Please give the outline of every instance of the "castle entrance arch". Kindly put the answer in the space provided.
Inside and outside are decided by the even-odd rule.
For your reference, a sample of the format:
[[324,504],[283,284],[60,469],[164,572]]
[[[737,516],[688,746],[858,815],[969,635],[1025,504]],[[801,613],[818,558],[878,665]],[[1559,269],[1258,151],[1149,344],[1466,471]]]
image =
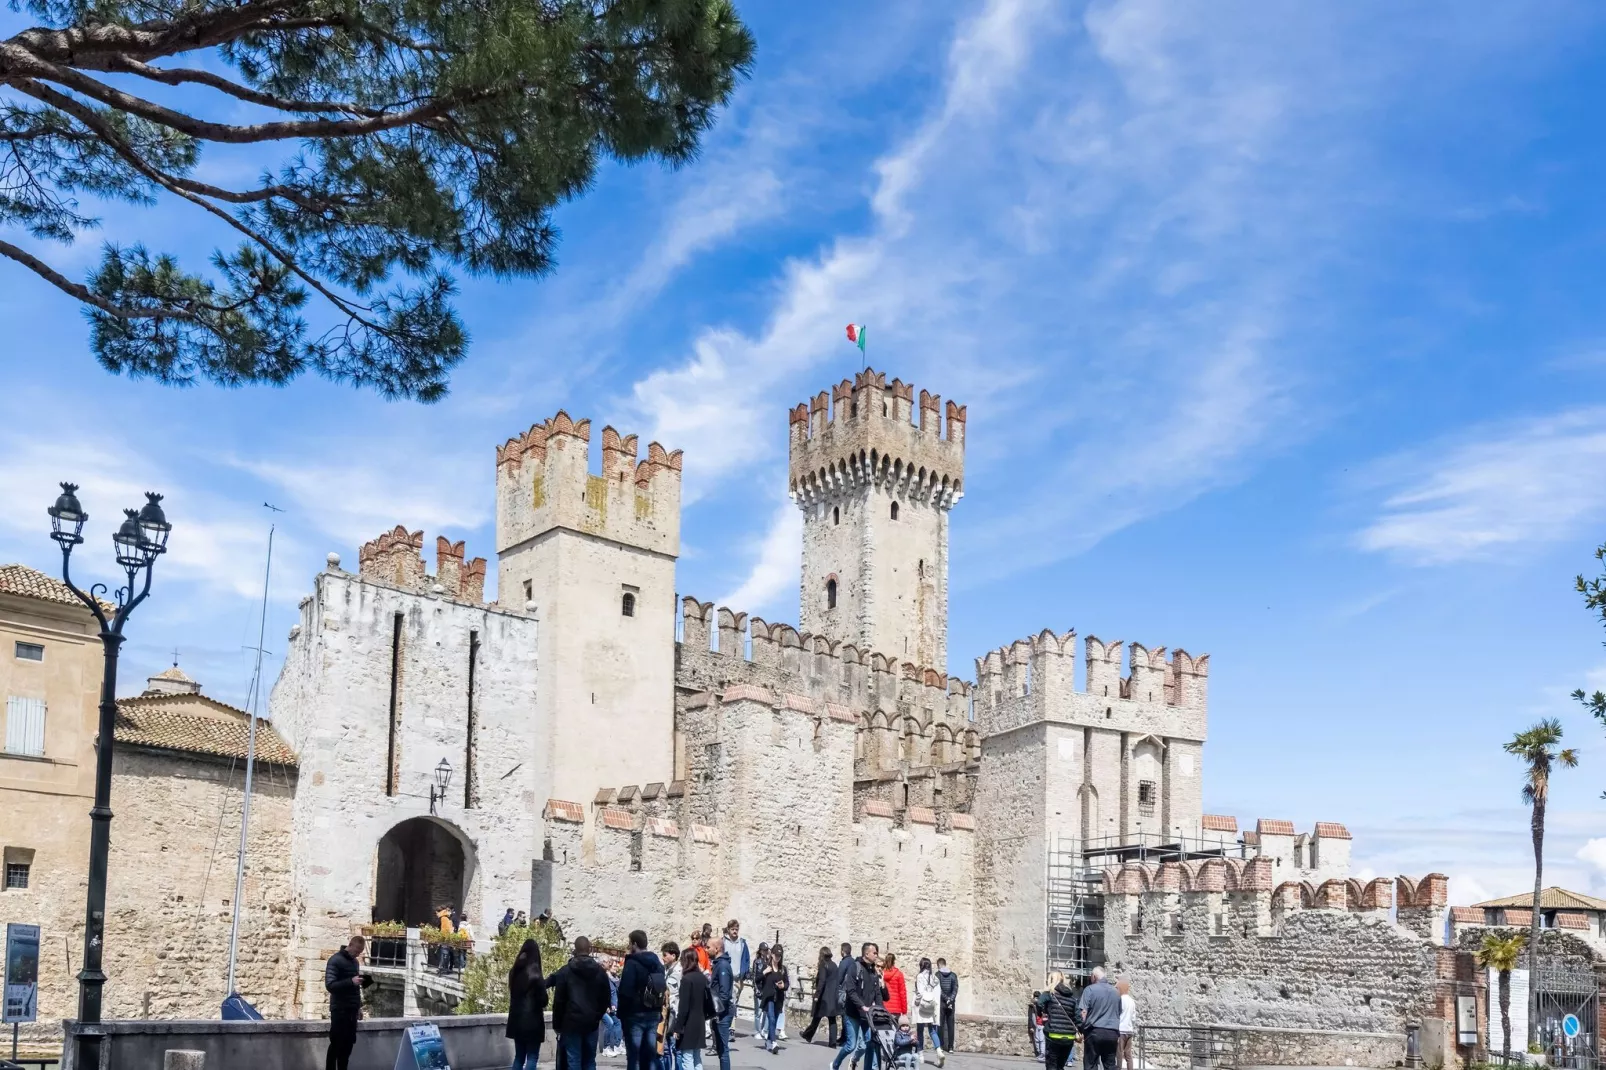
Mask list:
[[375,858],[373,907],[374,921],[401,921],[410,926],[437,924],[436,912],[443,906],[470,912],[476,860],[473,844],[454,824],[432,817],[414,817],[392,827],[379,841]]

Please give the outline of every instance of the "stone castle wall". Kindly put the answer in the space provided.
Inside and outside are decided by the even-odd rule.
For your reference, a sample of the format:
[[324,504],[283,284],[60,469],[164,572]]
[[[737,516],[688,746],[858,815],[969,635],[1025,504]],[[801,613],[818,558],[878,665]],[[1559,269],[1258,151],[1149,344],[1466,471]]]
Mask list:
[[[228,951],[243,798],[244,762],[124,747],[115,751],[112,808],[115,814],[108,874],[105,1017],[215,1018],[227,993]],[[295,981],[291,957],[291,816],[296,771],[262,763],[255,771],[236,980],[237,990],[270,1018],[291,1015]],[[50,934],[42,951],[59,956],[61,934]],[[81,922],[71,955],[81,955]]]
[[[539,842],[540,810],[549,793],[549,727],[535,717],[537,623],[524,616],[362,579],[330,565],[303,603],[285,663],[269,701],[274,723],[301,760],[289,855],[294,889],[292,940],[299,978],[298,1011],[316,1016],[326,1008],[320,961],[346,940],[355,927],[376,920],[376,859],[381,839],[406,820],[425,819],[450,833],[466,854],[465,891],[448,897],[434,891],[443,904],[461,907],[479,933],[492,932],[505,907],[530,901],[530,863]],[[445,759],[453,773],[445,796],[431,815],[430,796],[438,764]]]
[[592,804],[558,800],[548,804],[546,852],[552,872],[552,908],[568,930],[619,940],[632,928],[645,926],[653,940],[682,937],[705,920],[720,928],[729,917],[741,918],[752,945],[780,934],[798,964],[810,961],[819,946],[874,939],[908,957],[944,956],[967,976],[972,960],[969,927],[972,823],[966,815],[944,815],[915,807],[904,819],[877,803],[855,816],[852,801],[852,747],[858,718],[845,709],[744,684],[688,700],[682,717],[689,767],[684,783],[604,790]]
[[1203,1023],[1402,1034],[1407,1022],[1439,1017],[1437,990],[1448,949],[1438,946],[1434,931],[1444,906],[1445,877],[1435,874],[1420,881],[1328,881],[1318,887],[1289,883],[1273,886],[1270,860],[1169,863],[1157,868],[1133,864],[1105,871],[1105,954],[1111,970],[1132,985],[1146,1022],[1157,1025]]

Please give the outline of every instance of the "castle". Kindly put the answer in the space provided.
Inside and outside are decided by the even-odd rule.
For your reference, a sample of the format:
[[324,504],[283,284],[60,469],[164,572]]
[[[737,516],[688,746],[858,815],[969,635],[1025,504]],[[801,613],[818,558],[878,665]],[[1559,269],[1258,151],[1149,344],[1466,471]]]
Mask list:
[[[1100,866],[1221,858],[1254,878],[1231,891],[1292,907],[1376,903],[1378,892],[1344,893],[1351,837],[1335,822],[1298,835],[1289,821],[1265,820],[1240,833],[1236,819],[1202,813],[1203,750],[1207,735],[1209,656],[1046,629],[977,657],[973,682],[947,675],[949,513],[964,496],[965,407],[869,369],[790,410],[788,488],[803,516],[799,628],[676,594],[682,454],[602,428],[600,470],[592,471],[592,424],[561,412],[496,448],[496,602],[484,601],[485,561],[440,537],[432,575],[423,561],[423,534],[400,526],[362,547],[354,573],[332,555],[305,600],[271,702],[272,723],[298,757],[290,866],[292,946],[302,980],[292,1003],[306,1015],[322,1010],[321,958],[357,925],[375,920],[428,921],[440,904],[460,905],[484,934],[508,907],[552,910],[571,932],[682,937],[695,923],[740,918],[751,933],[802,949],[874,937],[885,949],[945,956],[966,980],[961,1011],[1011,1016],[1050,966],[1084,964],[1135,939],[1103,932],[1094,901],[1150,879],[1100,877]],[[1126,926],[1129,912],[1112,900],[1107,912]]]

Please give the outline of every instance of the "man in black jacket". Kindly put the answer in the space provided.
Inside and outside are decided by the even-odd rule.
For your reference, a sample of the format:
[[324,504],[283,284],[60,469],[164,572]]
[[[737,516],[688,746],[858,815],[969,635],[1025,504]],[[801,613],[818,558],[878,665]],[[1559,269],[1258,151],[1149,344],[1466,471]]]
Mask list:
[[592,950],[589,938],[581,936],[575,940],[572,958],[560,973],[552,992],[552,1019],[567,1070],[595,1070],[599,1024],[611,1003],[611,988],[606,971],[591,956]]
[[950,1052],[954,1050],[954,1040],[957,998],[959,987],[957,974],[950,970],[944,958],[938,958],[937,963],[937,972],[941,995],[941,1006],[939,1024],[939,1034],[943,1050]]
[[365,947],[365,938],[359,935],[352,937],[346,946],[336,952],[326,963],[325,986],[329,996],[331,1026],[329,1046],[326,1056],[326,1070],[347,1070],[349,1058],[355,1044],[357,1027],[361,1014],[361,989],[372,983],[372,977],[361,974],[360,957]]
[[842,1062],[851,1057],[856,1063],[862,1054],[864,1070],[875,1070],[877,1050],[871,1030],[872,1012],[882,1008],[887,994],[879,970],[879,948],[875,943],[867,942],[862,945],[860,958],[842,964],[842,1010],[844,1027],[843,1042],[832,1063],[832,1070],[838,1070]]
[[667,987],[663,965],[659,956],[648,951],[648,936],[643,930],[634,930],[629,935],[629,949],[619,977],[617,996],[617,1008],[624,1039],[627,1070],[652,1070],[656,1057],[657,1026],[662,1016]]

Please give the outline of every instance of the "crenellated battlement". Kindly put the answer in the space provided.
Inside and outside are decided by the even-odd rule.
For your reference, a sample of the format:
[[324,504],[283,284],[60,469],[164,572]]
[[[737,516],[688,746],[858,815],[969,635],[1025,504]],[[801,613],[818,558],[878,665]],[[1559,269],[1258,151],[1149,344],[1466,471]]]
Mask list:
[[432,576],[426,569],[422,554],[424,536],[422,531],[410,532],[401,524],[362,545],[359,550],[359,575],[365,579],[420,593],[438,593],[460,602],[483,603],[486,559],[480,557],[465,562],[465,542],[454,543],[442,536],[436,538],[436,571]]
[[881,717],[903,729],[907,720],[918,735],[930,733],[939,723],[947,726],[950,738],[970,730],[971,683],[933,669],[794,628],[685,596],[682,600],[682,636],[677,657],[677,684],[684,691],[717,691],[731,684],[751,683],[782,693],[788,692],[864,712],[865,718]]
[[678,554],[682,451],[669,451],[658,442],[649,443],[645,459],[638,456],[638,435],[622,435],[610,425],[602,428],[600,474],[590,472],[591,420],[575,421],[563,411],[508,440],[496,450],[498,503],[497,544],[499,553],[535,538],[554,528],[562,528],[673,556]]
[[1077,635],[1074,629],[1060,634],[1046,628],[1038,634],[994,650],[976,660],[976,717],[985,734],[1003,731],[1037,720],[1060,720],[1204,740],[1210,655],[1194,656],[1179,648],[1168,659],[1166,647],[1149,648],[1138,642],[1127,643],[1124,674],[1122,641],[1105,641],[1091,634],[1082,641],[1084,669],[1079,687],[1075,673]]
[[921,389],[917,411],[913,385],[895,379],[888,383],[885,374],[868,369],[791,410],[789,484],[792,498],[804,507],[858,487],[877,487],[904,499],[949,509],[962,495],[966,407],[947,402],[946,425],[939,415],[941,397]]

